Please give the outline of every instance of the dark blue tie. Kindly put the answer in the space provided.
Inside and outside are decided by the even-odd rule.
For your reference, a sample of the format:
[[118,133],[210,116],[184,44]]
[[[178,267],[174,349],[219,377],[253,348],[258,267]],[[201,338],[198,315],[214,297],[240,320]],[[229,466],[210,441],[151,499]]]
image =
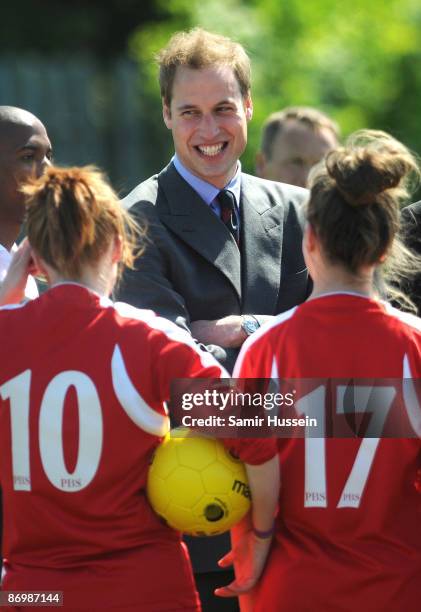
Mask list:
[[237,244],[239,243],[239,226],[238,215],[235,203],[235,198],[233,194],[228,190],[222,190],[218,196],[218,201],[220,205],[221,213],[221,219],[228,229],[233,236]]

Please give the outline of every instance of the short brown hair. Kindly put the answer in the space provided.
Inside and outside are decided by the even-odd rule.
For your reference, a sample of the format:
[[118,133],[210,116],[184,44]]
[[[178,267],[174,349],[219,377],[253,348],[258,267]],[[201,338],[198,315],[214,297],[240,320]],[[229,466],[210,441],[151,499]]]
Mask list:
[[282,130],[286,122],[290,120],[294,120],[304,124],[315,132],[324,128],[330,129],[338,142],[340,137],[340,132],[338,124],[320,110],[311,107],[299,106],[292,106],[273,113],[266,119],[262,129],[261,144],[261,150],[267,159],[271,159],[273,152],[273,144],[277,136]]
[[159,67],[159,79],[161,94],[165,104],[169,106],[171,102],[173,84],[177,67],[181,66],[196,69],[200,69],[220,65],[232,67],[244,98],[250,94],[251,80],[251,70],[249,57],[241,45],[224,36],[209,32],[201,28],[195,28],[187,32],[183,31],[175,33],[168,42],[167,46],[160,51],[156,57]]
[[139,232],[136,224],[121,206],[118,197],[102,173],[94,166],[66,168],[49,167],[44,175],[29,182],[21,188],[26,197],[27,211],[27,233],[30,244],[46,263],[69,278],[79,278],[84,265],[95,264],[106,250],[115,236],[120,236],[122,240],[122,264],[132,267],[134,259],[134,245]]
[[413,177],[419,178],[419,169],[416,159],[404,145],[386,133],[373,130],[360,130],[349,137],[346,146],[329,152],[326,157],[310,174],[310,196],[307,208],[307,219],[322,244],[324,253],[331,262],[342,264],[355,275],[361,266],[377,264],[385,253],[390,250],[399,229],[399,213],[401,200],[408,197],[407,184]]

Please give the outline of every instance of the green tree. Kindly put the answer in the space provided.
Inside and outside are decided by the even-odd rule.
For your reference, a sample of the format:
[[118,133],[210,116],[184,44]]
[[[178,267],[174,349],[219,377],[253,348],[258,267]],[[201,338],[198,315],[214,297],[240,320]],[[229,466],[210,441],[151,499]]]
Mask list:
[[244,44],[252,59],[253,81],[254,118],[250,126],[249,145],[243,159],[244,168],[252,172],[254,155],[258,146],[261,123],[269,113],[288,105],[302,104],[316,106],[333,116],[341,127],[344,135],[363,127],[388,130],[415,150],[421,150],[421,123],[418,119],[418,101],[421,96],[421,54],[418,42],[421,38],[421,4],[416,0],[355,0],[351,3],[339,3],[334,0],[319,0],[315,2],[300,0],[204,0],[174,0],[165,4],[170,18],[141,28],[133,36],[130,45],[131,52],[140,64],[146,106],[158,140],[164,144],[159,150],[160,155],[168,154],[171,149],[170,140],[161,129],[159,92],[156,77],[157,71],[152,59],[153,55],[168,39],[174,31],[199,25],[229,36]]

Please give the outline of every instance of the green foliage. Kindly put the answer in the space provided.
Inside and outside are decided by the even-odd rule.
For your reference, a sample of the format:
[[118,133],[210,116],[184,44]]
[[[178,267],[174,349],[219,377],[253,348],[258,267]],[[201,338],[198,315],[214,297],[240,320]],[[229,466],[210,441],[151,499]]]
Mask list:
[[[244,167],[252,172],[254,153],[258,147],[260,126],[269,113],[288,105],[304,104],[318,107],[333,116],[341,126],[344,135],[362,127],[372,127],[389,131],[416,150],[421,150],[421,123],[418,119],[418,102],[421,97],[421,55],[418,42],[421,38],[421,4],[416,0],[355,0],[350,3],[340,3],[334,0],[210,0],[175,0],[164,3],[169,18],[151,26],[141,27],[131,39],[131,52],[140,63],[146,102],[157,130],[160,122],[160,105],[155,66],[151,60],[154,53],[163,46],[174,31],[198,25],[229,36],[244,44],[252,59],[253,81],[254,118],[250,126],[249,146],[243,160]],[[161,153],[171,151],[171,140],[165,137]]]

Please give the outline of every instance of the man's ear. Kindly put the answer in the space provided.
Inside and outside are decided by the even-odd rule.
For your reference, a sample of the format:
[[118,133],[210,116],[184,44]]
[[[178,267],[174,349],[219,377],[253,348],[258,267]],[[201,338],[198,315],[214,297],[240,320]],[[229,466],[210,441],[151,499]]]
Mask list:
[[162,109],[163,119],[165,124],[168,129],[172,129],[172,123],[171,110],[163,98],[162,103]]
[[250,95],[248,95],[245,99],[245,108],[246,120],[249,121],[252,119],[253,113],[253,103]]

